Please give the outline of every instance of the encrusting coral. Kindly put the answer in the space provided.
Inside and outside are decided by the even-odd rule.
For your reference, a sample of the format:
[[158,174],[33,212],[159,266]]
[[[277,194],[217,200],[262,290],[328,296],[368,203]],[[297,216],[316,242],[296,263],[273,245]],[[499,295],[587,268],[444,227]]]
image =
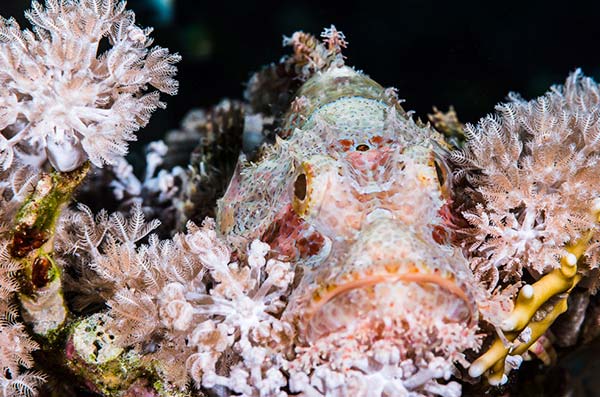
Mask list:
[[[495,115],[463,128],[453,111],[430,116],[438,132],[403,109],[394,88],[385,89],[369,77],[345,64],[346,37],[332,25],[319,38],[300,31],[283,40],[294,52],[252,76],[243,102],[226,100],[210,111],[194,110],[179,130],[148,146],[145,177],[139,178],[125,159],[127,144],[160,106],[159,93],[176,94],[176,55],[151,44],[150,29],[139,28],[124,2],[109,0],[47,0],[44,7],[35,1],[27,14],[34,31],[22,30],[13,19],[0,19],[0,116],[0,390],[0,396],[34,396],[43,386],[69,396],[82,392],[118,397],[215,395],[270,396],[361,396],[460,397],[465,383],[485,373],[489,384],[503,384],[529,351],[551,362],[551,326],[568,307],[571,292],[579,298],[573,311],[578,326],[597,327],[582,314],[598,288],[598,161],[600,88],[578,71],[538,100],[528,102],[513,94]],[[106,191],[118,211],[93,213],[84,197]],[[74,192],[83,184],[80,205],[70,205]],[[186,171],[180,160],[191,152],[192,163]],[[106,168],[86,180],[91,165]],[[73,382],[59,383],[66,370]]]

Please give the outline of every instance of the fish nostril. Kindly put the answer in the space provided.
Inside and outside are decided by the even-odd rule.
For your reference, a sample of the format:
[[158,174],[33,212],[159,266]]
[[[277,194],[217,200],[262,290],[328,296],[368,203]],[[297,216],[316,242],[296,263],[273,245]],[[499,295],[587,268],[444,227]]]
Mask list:
[[355,147],[355,150],[360,151],[362,152],[367,151],[370,149],[368,145],[364,144],[360,144]]

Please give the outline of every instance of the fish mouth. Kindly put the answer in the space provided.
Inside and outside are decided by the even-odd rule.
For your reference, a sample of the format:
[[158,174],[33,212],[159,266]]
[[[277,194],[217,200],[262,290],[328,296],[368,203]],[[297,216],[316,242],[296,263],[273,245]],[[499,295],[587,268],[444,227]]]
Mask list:
[[461,283],[453,273],[444,272],[421,265],[400,266],[393,264],[389,264],[382,269],[348,273],[336,278],[338,282],[322,285],[313,292],[304,317],[307,340],[313,341],[333,332],[343,329],[351,330],[356,327],[367,326],[375,318],[401,319],[409,313],[419,312],[424,313],[434,321],[445,324],[452,323],[462,323],[471,328],[477,321],[477,307],[474,299],[469,292],[468,285]]

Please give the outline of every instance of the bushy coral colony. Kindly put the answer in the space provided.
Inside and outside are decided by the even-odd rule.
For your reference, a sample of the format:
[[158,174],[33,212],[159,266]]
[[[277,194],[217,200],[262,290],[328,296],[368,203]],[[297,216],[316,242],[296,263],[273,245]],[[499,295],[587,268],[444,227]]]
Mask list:
[[[470,138],[466,151],[455,152],[453,158],[462,163],[463,172],[468,173],[477,190],[485,199],[464,216],[475,226],[473,238],[467,241],[470,251],[479,256],[476,274],[487,274],[489,287],[495,287],[501,279],[505,281],[523,274],[523,268],[542,274],[560,265],[556,258],[567,254],[565,244],[576,240],[589,231],[593,232],[592,239],[597,240],[596,219],[593,213],[593,202],[598,196],[598,147],[600,136],[597,111],[600,99],[600,90],[594,80],[582,76],[582,72],[578,70],[569,76],[564,86],[554,86],[550,92],[534,101],[526,102],[513,93],[509,97],[510,102],[498,105],[496,115],[486,117],[476,126],[469,126],[466,131]],[[597,267],[597,252],[594,246],[588,246],[585,262],[589,268]]]
[[[298,31],[284,41],[294,52],[252,76],[243,102],[225,101],[210,112],[193,111],[180,129],[149,145],[145,178],[139,180],[124,157],[135,134],[160,106],[159,93],[176,94],[176,55],[152,44],[151,29],[136,26],[133,13],[114,0],[47,0],[25,13],[34,30],[22,30],[13,19],[0,19],[0,237],[0,396],[34,396],[48,389],[59,395],[154,396],[462,396],[464,384],[480,384],[478,391],[508,383],[511,371],[533,355],[551,363],[553,338],[567,331],[573,344],[582,330],[586,341],[600,334],[597,318],[578,317],[571,327],[553,328],[554,320],[571,306],[570,296],[593,296],[598,288],[600,181],[597,170],[600,151],[600,87],[577,71],[541,98],[529,102],[513,94],[494,114],[463,128],[450,113],[432,116],[433,126],[415,120],[402,107],[396,93],[345,64],[346,38],[332,26],[318,38]],[[86,197],[113,193],[106,199],[116,211],[94,213],[97,201]],[[188,163],[189,144],[197,145]]]
[[[148,91],[148,85],[171,95],[177,93],[178,83],[172,78],[176,70],[174,64],[181,58],[160,47],[149,48],[153,42],[149,36],[153,29],[143,29],[136,25],[133,12],[125,10],[125,3],[114,1],[71,1],[53,0],[46,2],[46,8],[36,1],[32,2],[32,9],[25,14],[33,26],[33,31],[21,29],[14,19],[0,19],[0,82],[4,91],[0,98],[1,160],[4,169],[10,167],[16,155],[18,161],[39,165],[48,159],[54,168],[60,171],[72,171],[88,159],[95,165],[112,164],[127,152],[127,141],[135,140],[135,131],[146,124],[154,110],[165,105],[159,101],[159,91]],[[105,40],[110,48],[103,51]]]

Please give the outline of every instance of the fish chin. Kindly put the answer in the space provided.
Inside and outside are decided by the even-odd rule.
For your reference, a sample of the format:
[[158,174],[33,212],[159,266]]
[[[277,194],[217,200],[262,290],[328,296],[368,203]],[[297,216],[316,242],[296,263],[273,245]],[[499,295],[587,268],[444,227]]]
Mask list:
[[330,288],[320,299],[314,300],[305,317],[307,321],[306,334],[308,341],[314,341],[331,333],[343,331],[350,334],[366,327],[370,327],[375,338],[382,337],[376,334],[390,327],[403,327],[409,333],[405,336],[410,337],[410,329],[425,324],[413,324],[413,322],[422,322],[423,317],[440,329],[447,324],[464,324],[465,327],[472,326],[475,309],[465,293],[448,279],[436,275],[410,274],[396,275],[372,275]]

